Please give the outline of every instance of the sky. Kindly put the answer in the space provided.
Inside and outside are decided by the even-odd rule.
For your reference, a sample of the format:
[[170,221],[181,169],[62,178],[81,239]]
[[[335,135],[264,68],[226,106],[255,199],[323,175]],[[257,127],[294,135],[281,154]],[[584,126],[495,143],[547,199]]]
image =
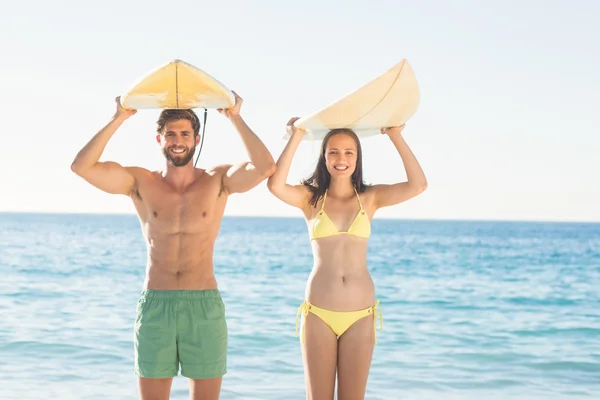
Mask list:
[[[244,98],[241,114],[277,160],[285,145],[284,128],[290,117],[307,115],[363,85],[405,58],[410,63],[418,80],[421,100],[416,114],[407,122],[403,135],[425,171],[430,186],[423,194],[402,204],[379,210],[378,218],[557,221],[600,221],[600,129],[596,118],[600,104],[600,27],[597,23],[600,3],[593,1],[389,1],[319,0],[289,1],[179,1],[175,7],[156,1],[36,1],[4,4],[0,19],[0,103],[4,120],[0,153],[0,212],[135,213],[130,198],[102,193],[69,171],[75,155],[115,113],[115,99],[143,74],[174,59],[184,60],[207,72]],[[155,124],[160,110],[140,110],[113,136],[101,159],[158,170],[165,163],[155,139]],[[248,160],[242,141],[227,118],[210,109],[199,167]],[[387,136],[377,136],[363,139],[365,179],[370,183],[391,183],[406,179],[401,160]],[[231,195],[225,215],[301,216],[300,211],[274,198],[264,182],[249,193]],[[314,169],[320,142],[302,142],[295,157],[287,182],[297,183]]]

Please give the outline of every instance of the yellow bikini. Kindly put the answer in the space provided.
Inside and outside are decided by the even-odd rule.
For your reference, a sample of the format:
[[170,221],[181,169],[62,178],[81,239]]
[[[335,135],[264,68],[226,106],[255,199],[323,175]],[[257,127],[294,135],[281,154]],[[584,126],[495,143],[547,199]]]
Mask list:
[[364,210],[357,191],[354,189],[359,203],[360,209],[354,220],[347,231],[339,231],[324,210],[327,195],[327,191],[325,192],[320,210],[317,214],[313,221],[310,234],[311,240],[342,234],[348,234],[360,237],[367,238],[370,236],[370,222],[368,216]]
[[309,312],[315,315],[331,328],[338,338],[357,321],[374,313],[373,322],[375,343],[377,343],[376,328],[376,322],[377,312],[379,312],[380,322],[380,330],[383,330],[383,320],[379,299],[374,305],[365,309],[356,311],[332,311],[317,307],[305,301],[299,307],[296,320],[296,331],[295,336],[298,336],[298,320],[301,313],[304,317],[304,322],[302,327],[301,342],[304,343],[304,336],[306,317]]
[[[375,313],[373,319],[375,338],[375,343],[377,343],[376,334],[376,317],[377,311],[379,311],[380,321],[380,329],[383,330],[383,319],[381,309],[378,310],[379,300],[372,306],[362,310],[352,311],[334,311],[323,309],[304,301],[300,306],[298,310],[296,322],[296,337],[298,334],[298,318],[302,312],[305,321],[309,312],[317,316],[331,328],[338,338],[356,322],[361,319]],[[370,222],[368,216],[362,206],[358,192],[354,189],[359,203],[360,209],[358,213],[347,231],[339,231],[335,225],[325,212],[324,208],[327,195],[327,191],[325,192],[320,210],[314,219],[311,227],[310,236],[311,240],[343,234],[348,234],[364,238],[369,238],[370,234]],[[304,342],[304,335],[301,333],[301,341]]]

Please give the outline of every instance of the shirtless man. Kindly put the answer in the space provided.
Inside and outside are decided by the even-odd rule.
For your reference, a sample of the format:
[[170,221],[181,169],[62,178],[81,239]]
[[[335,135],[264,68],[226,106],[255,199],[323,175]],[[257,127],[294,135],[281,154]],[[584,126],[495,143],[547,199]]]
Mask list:
[[233,108],[217,110],[229,119],[241,137],[248,152],[250,161],[235,165],[220,165],[205,170],[193,167],[194,148],[200,143],[200,122],[193,110],[163,110],[157,122],[156,140],[165,156],[166,162],[163,171],[150,171],[140,167],[124,167],[115,162],[99,160],[109,140],[120,126],[137,111],[122,108],[117,97],[117,111],[108,124],[95,135],[78,153],[71,166],[72,171],[97,188],[109,193],[129,196],[134,203],[147,245],[147,262],[145,283],[137,307],[134,329],[135,367],[141,399],[169,399],[172,377],[176,376],[181,364],[181,374],[189,378],[190,395],[192,399],[219,399],[222,377],[226,372],[227,342],[227,328],[224,305],[219,292],[213,269],[213,249],[229,194],[247,192],[275,172],[275,163],[267,148],[246,124],[240,115],[240,108],[243,100],[236,94]]

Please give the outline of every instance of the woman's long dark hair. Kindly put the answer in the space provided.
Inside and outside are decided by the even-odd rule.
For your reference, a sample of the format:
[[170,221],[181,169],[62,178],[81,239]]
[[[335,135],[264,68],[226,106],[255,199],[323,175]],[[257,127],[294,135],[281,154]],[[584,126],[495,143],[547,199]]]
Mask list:
[[324,195],[329,186],[331,178],[330,174],[327,169],[325,153],[329,139],[334,136],[340,134],[347,134],[353,138],[357,147],[357,157],[355,169],[351,177],[352,183],[358,193],[364,192],[368,185],[364,184],[362,173],[362,151],[360,141],[355,132],[350,129],[341,128],[329,131],[322,141],[321,152],[314,172],[306,179],[302,181],[302,184],[308,187],[312,194],[309,203],[315,207],[319,201]]

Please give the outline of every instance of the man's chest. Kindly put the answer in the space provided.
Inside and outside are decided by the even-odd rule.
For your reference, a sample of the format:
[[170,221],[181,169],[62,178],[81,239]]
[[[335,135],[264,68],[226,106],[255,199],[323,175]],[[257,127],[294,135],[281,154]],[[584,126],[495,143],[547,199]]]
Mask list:
[[187,224],[195,224],[213,220],[215,216],[222,214],[222,209],[225,203],[225,194],[220,192],[220,187],[214,184],[194,185],[183,192],[179,192],[164,184],[157,184],[144,186],[140,184],[139,193],[133,195],[137,197],[135,200],[143,210],[148,221],[160,221],[164,223]]

